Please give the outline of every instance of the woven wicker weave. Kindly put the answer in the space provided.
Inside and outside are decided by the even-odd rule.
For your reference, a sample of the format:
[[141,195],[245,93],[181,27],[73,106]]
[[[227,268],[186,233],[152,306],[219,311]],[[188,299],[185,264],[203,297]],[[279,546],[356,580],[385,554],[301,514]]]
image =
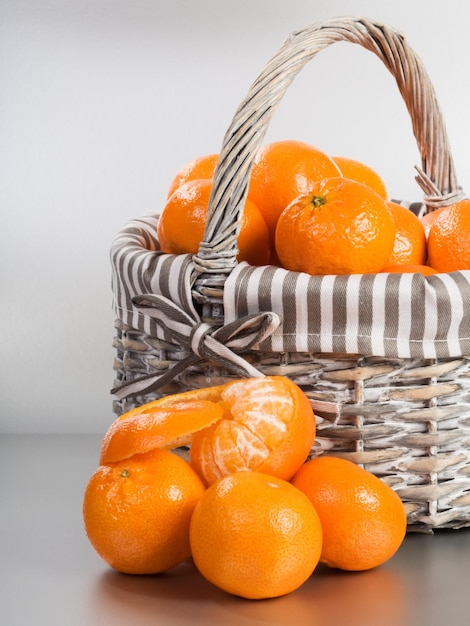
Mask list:
[[[311,453],[342,455],[367,468],[395,488],[406,505],[410,530],[431,531],[438,528],[456,528],[470,525],[470,367],[467,305],[470,280],[464,271],[445,280],[432,277],[413,280],[413,288],[420,287],[425,299],[435,299],[437,311],[447,311],[451,303],[460,311],[455,339],[448,327],[435,352],[415,339],[408,357],[403,357],[398,339],[395,351],[382,351],[360,352],[353,336],[345,334],[343,350],[323,351],[300,336],[294,339],[302,348],[276,347],[275,339],[291,307],[285,301],[280,314],[266,306],[256,310],[261,298],[240,314],[241,298],[227,293],[234,281],[243,282],[240,266],[236,261],[240,211],[246,197],[252,164],[277,105],[300,69],[325,47],[337,41],[356,43],[377,55],[394,77],[408,110],[422,161],[416,177],[423,190],[425,212],[454,202],[463,196],[456,177],[443,120],[430,80],[419,58],[408,46],[403,36],[392,28],[360,18],[341,18],[315,24],[290,35],[277,54],[269,61],[236,112],[223,143],[216,172],[205,237],[197,256],[160,254],[155,232],[158,215],[133,220],[117,238],[112,248],[114,294],[116,313],[115,410],[118,414],[162,395],[210,385],[242,376],[274,374],[287,375],[305,390],[317,416],[317,437]],[[277,270],[284,284],[301,284],[294,273]],[[391,308],[404,282],[394,282],[390,300]],[[438,301],[444,291],[445,306]],[[315,278],[307,288],[316,289]],[[238,309],[228,318],[228,309]],[[371,294],[377,286],[370,282]],[[454,287],[460,299],[452,296]],[[274,297],[268,303],[275,308]]]

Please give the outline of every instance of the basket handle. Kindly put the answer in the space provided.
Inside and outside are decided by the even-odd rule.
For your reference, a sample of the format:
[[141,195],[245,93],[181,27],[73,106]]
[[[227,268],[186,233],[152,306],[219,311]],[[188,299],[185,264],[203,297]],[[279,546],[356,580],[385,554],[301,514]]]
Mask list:
[[228,275],[236,264],[237,239],[241,221],[241,211],[247,195],[252,166],[267,130],[271,118],[287,89],[302,68],[319,52],[334,42],[344,41],[358,44],[377,55],[394,76],[411,118],[413,131],[420,153],[422,163],[416,178],[424,193],[424,202],[427,211],[453,203],[464,196],[458,184],[444,123],[432,84],[422,62],[409,46],[400,32],[388,26],[362,18],[351,17],[332,19],[310,25],[304,29],[291,33],[282,46],[266,65],[239,106],[225,135],[215,173],[204,238],[194,259],[195,273]]

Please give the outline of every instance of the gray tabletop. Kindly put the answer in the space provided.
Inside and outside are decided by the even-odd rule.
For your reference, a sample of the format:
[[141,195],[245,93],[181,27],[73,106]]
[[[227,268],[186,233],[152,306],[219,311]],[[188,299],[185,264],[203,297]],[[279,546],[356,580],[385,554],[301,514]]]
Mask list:
[[440,532],[433,535],[409,534],[399,551],[386,565],[368,572],[347,574],[319,566],[312,576],[301,588],[287,596],[271,600],[251,601],[233,597],[213,587],[198,574],[191,563],[186,563],[163,575],[147,577],[130,577],[113,572],[97,557],[84,534],[81,515],[82,494],[89,477],[97,465],[100,441],[99,436],[21,435],[0,437],[0,577],[0,623],[4,626],[122,626],[201,624],[247,625],[346,626],[469,626],[470,619],[470,529]]

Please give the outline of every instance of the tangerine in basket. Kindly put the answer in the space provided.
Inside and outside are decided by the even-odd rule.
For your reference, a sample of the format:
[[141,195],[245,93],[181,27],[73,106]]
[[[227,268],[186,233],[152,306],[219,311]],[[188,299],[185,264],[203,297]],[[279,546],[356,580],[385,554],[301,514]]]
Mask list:
[[175,454],[164,450],[155,449],[144,454],[139,454],[119,462],[100,466],[91,477],[86,487],[83,500],[83,517],[86,533],[92,545],[100,557],[111,567],[121,572],[131,574],[151,574],[163,572],[188,559],[191,555],[189,539],[190,520],[196,504],[206,490],[200,478],[187,462]]
[[380,175],[371,167],[359,161],[343,156],[333,156],[333,160],[339,168],[343,177],[363,183],[376,191],[383,199],[388,200],[388,192],[384,181]]
[[284,208],[300,195],[309,193],[312,184],[324,178],[341,175],[338,167],[328,155],[317,148],[307,143],[294,140],[283,140],[270,143],[262,146],[256,155],[251,174],[248,196],[259,208],[264,218],[271,236],[271,242],[274,248],[274,240],[277,221]]
[[331,456],[319,456],[308,461],[301,467],[291,481],[293,485],[305,493],[313,504],[319,516],[323,531],[323,539],[321,561],[332,568],[354,571],[368,570],[381,565],[390,559],[396,552],[404,540],[407,527],[407,518],[404,506],[396,492],[378,477],[348,460]]
[[388,206],[395,222],[396,232],[393,250],[391,255],[387,263],[390,266],[402,264],[425,265],[427,258],[427,247],[424,226],[418,217],[414,213],[404,206],[392,202],[388,202]]
[[439,211],[430,228],[428,236],[428,261],[430,265],[440,272],[450,272],[470,269],[470,199],[464,199]]
[[168,199],[176,189],[191,180],[202,179],[212,179],[215,171],[219,156],[217,153],[215,153],[196,157],[181,167],[176,173],[170,183],[167,194]]
[[313,275],[338,274],[358,274],[379,272],[389,260],[394,245],[396,229],[394,221],[386,202],[375,191],[363,184],[349,179],[337,177],[322,180],[313,185],[309,193],[297,198],[282,212],[277,224],[275,242],[277,254],[283,267],[289,270],[309,273]]
[[424,228],[426,239],[427,239],[429,235],[429,231],[433,223],[442,212],[448,207],[443,206],[438,208],[423,215],[419,218]]
[[[176,189],[167,201],[160,216],[157,228],[157,235],[161,250],[166,253],[175,254],[187,253],[196,254],[203,238],[206,224],[208,206],[213,183],[211,179],[195,179],[187,182]],[[247,199],[243,211],[238,241],[239,254],[236,258],[240,261],[246,261],[253,265],[263,265],[269,262],[271,251],[269,235],[266,223],[259,209],[251,200]]]
[[200,573],[213,584],[229,593],[249,599],[273,598],[290,593],[302,585],[310,576],[319,562],[322,542],[322,530],[319,518],[309,499],[299,490],[286,481],[259,472],[242,471],[223,478],[211,485],[199,500],[194,510],[190,526],[190,544],[193,560]]
[[381,271],[384,273],[419,273],[425,276],[430,275],[437,274],[438,272],[429,266],[424,264],[408,264],[404,263],[386,267]]
[[221,389],[221,398],[219,403],[224,409],[223,417],[208,427],[193,434],[190,449],[190,461],[192,466],[209,485],[226,475],[243,470],[259,471],[289,480],[307,458],[315,437],[315,417],[309,401],[303,391],[289,379],[281,376],[261,377],[230,382]]

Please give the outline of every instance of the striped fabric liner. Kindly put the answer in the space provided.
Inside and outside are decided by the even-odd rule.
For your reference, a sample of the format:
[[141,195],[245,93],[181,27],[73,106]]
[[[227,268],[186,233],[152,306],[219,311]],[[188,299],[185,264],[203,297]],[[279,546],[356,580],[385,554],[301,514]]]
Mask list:
[[404,358],[444,358],[470,355],[470,271],[424,276],[417,274],[383,274],[332,276],[312,276],[269,266],[256,268],[242,262],[233,270],[226,283],[224,293],[225,323],[256,311],[271,311],[280,315],[281,323],[277,330],[256,347],[262,351],[285,352],[343,353]]
[[162,329],[158,327],[154,320],[138,311],[131,301],[134,296],[151,293],[164,296],[196,317],[191,294],[191,276],[193,265],[191,254],[171,255],[159,252],[156,234],[158,215],[149,215],[130,222],[119,232],[113,243],[111,249],[113,308],[116,315],[123,323],[150,336],[165,339]]
[[[443,358],[470,355],[470,271],[424,276],[417,274],[394,274],[327,276],[322,277],[293,272],[271,266],[254,267],[241,262],[228,277],[224,290],[225,324],[254,313],[275,312],[282,322],[272,335],[262,340],[254,349],[271,352],[298,352],[343,353],[404,358]],[[113,303],[115,313],[122,322],[150,336],[167,339],[154,319],[137,310],[132,301],[133,296],[150,293],[163,296],[197,319],[191,293],[193,265],[191,255],[170,255],[159,252],[156,231],[158,215],[149,215],[132,221],[120,231],[111,248]]]

